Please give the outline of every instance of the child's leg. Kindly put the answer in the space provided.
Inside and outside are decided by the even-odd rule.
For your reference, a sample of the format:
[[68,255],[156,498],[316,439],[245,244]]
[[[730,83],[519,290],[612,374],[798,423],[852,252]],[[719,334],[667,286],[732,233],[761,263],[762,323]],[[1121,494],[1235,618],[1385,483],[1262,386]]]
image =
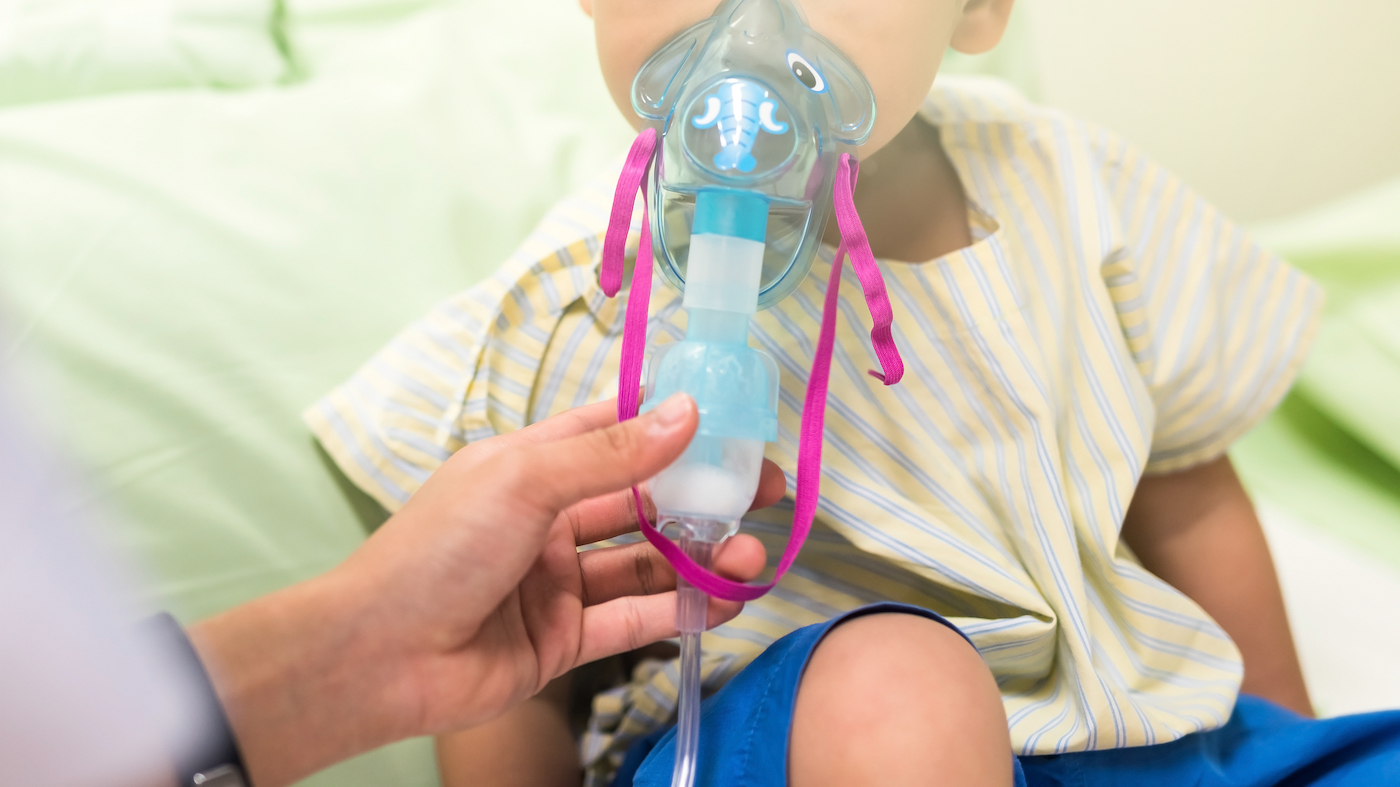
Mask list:
[[1012,756],[1005,714],[996,682],[976,651],[954,630],[933,620],[908,614],[876,614],[851,620],[830,631],[813,653],[799,686],[791,731],[788,768],[791,787],[915,784],[1010,786],[1013,779]]
[[[892,602],[867,606],[824,623],[799,629],[777,640],[704,704],[699,743],[698,787],[804,787],[927,784],[978,787],[1010,787],[1016,777],[1007,724],[998,687],[976,650],[950,624],[928,611]],[[613,787],[669,787],[675,756],[674,729],[657,740],[638,743],[638,749],[652,746],[635,773],[623,773]]]
[[581,771],[569,718],[570,676],[566,675],[549,684],[543,691],[490,723],[461,732],[438,737],[437,756],[443,787],[577,787],[581,782]]

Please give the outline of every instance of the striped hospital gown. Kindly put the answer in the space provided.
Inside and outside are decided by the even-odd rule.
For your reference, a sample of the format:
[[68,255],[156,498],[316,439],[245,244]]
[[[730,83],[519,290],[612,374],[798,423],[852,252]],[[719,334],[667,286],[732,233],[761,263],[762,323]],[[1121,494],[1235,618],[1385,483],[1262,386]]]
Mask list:
[[[867,602],[888,599],[922,605],[946,615],[973,639],[1001,686],[1014,746],[1019,753],[1041,754],[1157,743],[1224,724],[1243,674],[1239,654],[1229,638],[1196,604],[1143,569],[1117,535],[1140,476],[1180,469],[1217,457],[1279,401],[1295,374],[1319,317],[1319,288],[1266,252],[1169,174],[1113,135],[1023,100],[995,82],[940,80],[921,112],[935,126],[968,194],[975,244],[925,264],[881,263],[896,316],[895,338],[908,368],[902,384],[886,388],[865,373],[876,366],[860,286],[847,266],[832,368],[819,518],[800,562],[776,590],[706,637],[708,681],[719,684],[782,634]],[[349,477],[392,510],[400,505],[452,450],[615,393],[624,298],[604,298],[594,275],[615,172],[557,207],[493,279],[446,300],[305,414],[308,424]],[[793,483],[800,415],[831,259],[828,248],[795,294],[752,319],[755,342],[774,356],[781,370],[780,435],[767,451]],[[635,736],[666,722],[674,707],[675,665],[640,666],[632,683],[598,698],[584,757],[602,772]],[[658,285],[650,307],[649,344],[682,338],[685,318],[677,293]],[[777,559],[791,514],[791,500],[745,521]]]

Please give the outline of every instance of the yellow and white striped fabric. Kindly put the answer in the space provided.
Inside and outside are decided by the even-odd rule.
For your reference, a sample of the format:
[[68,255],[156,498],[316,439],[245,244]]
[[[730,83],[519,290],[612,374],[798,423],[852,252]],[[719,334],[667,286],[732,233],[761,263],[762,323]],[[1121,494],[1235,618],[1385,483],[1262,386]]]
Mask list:
[[[902,384],[887,388],[865,373],[876,366],[860,286],[847,267],[832,367],[819,518],[801,559],[776,590],[706,637],[711,682],[722,682],[780,635],[864,603],[889,599],[921,605],[946,615],[974,641],[1000,683],[1016,752],[1042,754],[1158,743],[1225,723],[1243,672],[1231,640],[1196,604],[1143,569],[1117,535],[1140,476],[1179,469],[1217,457],[1278,402],[1291,382],[1318,320],[1319,288],[1258,246],[1165,171],[1110,134],[1023,100],[993,82],[939,80],[921,115],[938,130],[968,194],[976,241],[968,248],[922,264],[881,262],[895,312],[895,338],[908,368]],[[443,302],[306,414],[307,422],[347,475],[393,510],[450,454],[463,445],[616,393],[623,299],[607,300],[595,282],[596,260],[607,218],[614,173],[558,207],[493,279]],[[780,436],[767,453],[793,479],[800,414],[832,255],[828,248],[795,294],[752,320],[756,343],[775,357],[781,369]],[[604,765],[637,736],[668,720],[674,705],[674,667],[641,669],[631,685],[599,698],[586,755]],[[681,339],[685,320],[678,294],[658,286],[651,301],[650,344]],[[791,515],[791,500],[745,521],[777,556]]]

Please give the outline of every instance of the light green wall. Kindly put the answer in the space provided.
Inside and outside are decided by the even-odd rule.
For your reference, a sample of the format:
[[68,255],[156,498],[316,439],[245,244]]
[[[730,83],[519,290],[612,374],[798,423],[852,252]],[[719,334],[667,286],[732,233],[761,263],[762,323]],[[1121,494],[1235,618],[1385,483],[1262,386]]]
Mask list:
[[1400,174],[1400,3],[1393,0],[1024,0],[1016,11],[1028,18],[1041,99],[1117,130],[1172,169],[1236,219],[1253,220],[1285,214]]

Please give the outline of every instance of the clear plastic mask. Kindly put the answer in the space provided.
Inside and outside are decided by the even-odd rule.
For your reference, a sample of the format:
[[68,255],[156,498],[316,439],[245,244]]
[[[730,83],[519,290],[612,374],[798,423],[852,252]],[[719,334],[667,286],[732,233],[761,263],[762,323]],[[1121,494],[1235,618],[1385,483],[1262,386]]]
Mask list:
[[840,155],[864,143],[876,120],[872,89],[856,67],[827,40],[809,28],[799,7],[790,0],[728,0],[709,18],[683,32],[652,56],[634,79],[632,98],[635,112],[658,128],[660,141],[648,191],[655,223],[653,231],[659,269],[670,284],[683,291],[697,196],[702,190],[736,191],[763,197],[768,209],[758,308],[767,308],[793,291],[810,270],[830,213],[833,181]]

